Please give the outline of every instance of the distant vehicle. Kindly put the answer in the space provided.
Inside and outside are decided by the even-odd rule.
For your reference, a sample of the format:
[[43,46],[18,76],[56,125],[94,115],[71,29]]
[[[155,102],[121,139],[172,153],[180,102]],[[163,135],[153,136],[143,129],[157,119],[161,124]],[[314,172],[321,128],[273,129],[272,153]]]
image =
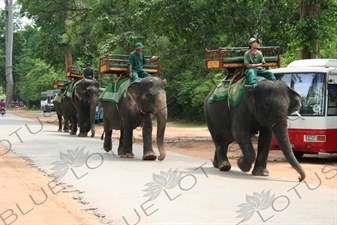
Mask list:
[[0,105],[0,113],[3,117],[6,113],[6,111],[5,107],[1,107]]
[[96,106],[95,117],[95,123],[99,123],[103,121],[103,119],[104,111],[102,107],[98,106]]
[[56,90],[48,90],[44,92],[41,92],[40,98],[40,102],[41,110],[44,112],[48,112],[55,111],[53,103],[54,97],[61,91],[58,89],[54,89]]
[[[297,60],[291,63],[285,68],[275,69],[271,70],[275,75],[277,79],[284,81],[287,85],[295,90],[302,96],[302,107],[297,111],[288,116],[288,132],[291,145],[296,158],[300,159],[305,154],[332,153],[337,153],[336,136],[337,138],[337,59],[305,59],[303,60]],[[270,148],[279,151],[280,147],[274,137]]]

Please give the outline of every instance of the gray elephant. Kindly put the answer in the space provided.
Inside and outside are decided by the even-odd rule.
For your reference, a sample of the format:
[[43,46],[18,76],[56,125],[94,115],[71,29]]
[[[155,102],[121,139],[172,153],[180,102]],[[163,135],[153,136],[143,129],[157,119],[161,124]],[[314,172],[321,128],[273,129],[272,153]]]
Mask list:
[[[207,125],[215,145],[215,150],[213,166],[221,171],[228,171],[231,167],[227,157],[228,148],[229,144],[235,141],[239,144],[243,154],[237,161],[239,168],[244,172],[249,172],[254,162],[256,162],[251,174],[259,176],[268,176],[269,172],[266,167],[273,133],[274,134],[287,160],[300,175],[299,180],[304,180],[306,176],[303,169],[296,159],[292,150],[287,131],[287,116],[301,107],[301,96],[282,81],[272,81],[264,79],[260,80],[256,86],[246,85],[243,93],[242,98],[236,107],[230,106],[226,100],[213,102],[210,102],[210,98],[215,90],[215,88],[209,93],[205,100],[204,109]],[[259,131],[257,157],[250,138]]]
[[157,119],[157,143],[160,154],[157,159],[162,160],[166,157],[163,141],[167,118],[166,94],[163,82],[159,77],[149,76],[137,82],[131,83],[127,88],[123,97],[118,104],[111,102],[102,101],[101,105],[104,111],[103,121],[105,137],[103,146],[105,151],[109,152],[112,148],[112,142],[111,138],[113,129],[120,130],[120,139],[118,149],[118,155],[124,158],[133,158],[134,156],[132,147],[133,141],[133,131],[137,126],[142,126],[143,142],[143,160],[155,160],[157,157],[152,148],[152,123],[151,114],[155,115]]
[[87,133],[91,130],[91,137],[95,137],[95,113],[96,107],[98,100],[98,95],[99,89],[97,81],[88,79],[85,79],[78,81],[72,91],[72,97],[64,97],[62,104],[62,110],[65,121],[65,124],[69,119],[72,124],[70,134],[75,136],[77,132],[77,123],[80,129],[78,136],[81,137],[87,137]]

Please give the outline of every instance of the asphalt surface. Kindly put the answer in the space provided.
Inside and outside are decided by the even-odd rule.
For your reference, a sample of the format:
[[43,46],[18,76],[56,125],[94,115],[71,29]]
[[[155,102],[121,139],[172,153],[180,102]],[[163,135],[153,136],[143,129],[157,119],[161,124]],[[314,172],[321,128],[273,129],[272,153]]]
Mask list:
[[[39,122],[39,119],[31,120],[8,114],[0,118],[0,137],[2,145],[14,152],[16,156],[25,158],[42,171],[48,174],[54,174],[60,184],[53,189],[55,193],[63,187],[68,191],[76,191],[76,197],[83,203],[81,209],[86,210],[92,210],[105,222],[112,225],[119,224],[326,224],[337,224],[337,189],[322,187],[323,179],[337,179],[336,167],[316,172],[317,183],[297,182],[298,173],[293,170],[293,179],[289,180],[273,176],[265,177],[256,177],[248,173],[244,173],[234,166],[230,172],[221,172],[214,168],[210,161],[174,153],[168,152],[165,161],[141,161],[142,151],[142,146],[134,145],[135,159],[123,159],[110,153],[105,153],[102,147],[103,143],[98,136],[91,138],[82,138],[57,131],[57,126]],[[113,153],[117,152],[118,140],[113,141]],[[41,184],[43,188],[49,184]]]

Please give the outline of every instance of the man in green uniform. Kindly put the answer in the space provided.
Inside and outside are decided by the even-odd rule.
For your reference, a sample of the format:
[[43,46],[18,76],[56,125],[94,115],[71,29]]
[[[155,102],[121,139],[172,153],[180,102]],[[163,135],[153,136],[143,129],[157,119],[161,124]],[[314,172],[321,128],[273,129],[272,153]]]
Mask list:
[[[128,67],[129,65],[129,76],[132,82],[139,80],[139,78],[144,78],[151,75],[145,71],[143,69],[144,64],[148,63],[146,62],[151,62],[157,59],[158,58],[157,56],[153,56],[149,59],[145,59],[145,57],[143,53],[144,47],[142,43],[138,43],[134,46],[136,47],[135,51],[131,52],[129,56]],[[163,82],[166,83],[166,79],[164,79]]]
[[86,67],[82,72],[83,76],[83,78],[88,79],[93,79],[94,77],[94,72],[92,68],[91,69],[91,65],[92,64],[88,63],[87,62]]
[[246,51],[244,55],[244,73],[250,85],[257,85],[256,77],[258,76],[262,76],[270,80],[276,80],[276,79],[273,73],[262,67],[265,63],[265,60],[261,51],[257,50],[258,46],[258,41],[254,38],[250,38],[249,42],[249,46],[250,50]]

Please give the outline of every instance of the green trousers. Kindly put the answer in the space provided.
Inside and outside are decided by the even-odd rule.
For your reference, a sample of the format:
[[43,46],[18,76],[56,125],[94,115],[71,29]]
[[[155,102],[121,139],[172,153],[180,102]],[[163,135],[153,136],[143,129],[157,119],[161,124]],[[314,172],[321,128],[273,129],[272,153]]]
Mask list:
[[264,77],[269,80],[276,80],[276,79],[273,73],[268,70],[264,68],[263,68],[259,70],[254,68],[250,68],[245,71],[245,75],[247,78],[249,84],[252,85],[257,85],[257,81],[256,80],[257,76],[261,76]]
[[148,76],[152,76],[150,74],[145,71],[138,71],[132,70],[132,75],[131,82],[138,81],[140,77],[141,78],[144,78]]

